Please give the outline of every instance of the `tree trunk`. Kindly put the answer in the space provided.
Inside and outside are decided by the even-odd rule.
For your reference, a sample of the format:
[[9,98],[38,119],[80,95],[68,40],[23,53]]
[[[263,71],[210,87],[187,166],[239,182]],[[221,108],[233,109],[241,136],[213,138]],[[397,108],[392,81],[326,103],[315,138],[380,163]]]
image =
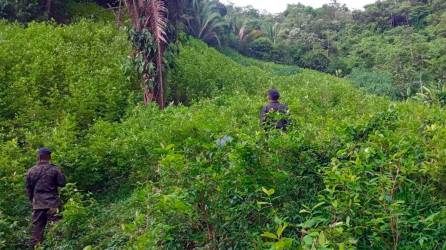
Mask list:
[[46,0],[45,9],[46,14],[48,19],[52,18],[51,17],[51,12],[52,0]]
[[157,67],[157,100],[158,104],[161,109],[164,109],[165,105],[164,98],[164,84],[163,63],[163,59],[162,54],[163,56],[164,49],[161,44],[158,44],[158,49],[156,63]]

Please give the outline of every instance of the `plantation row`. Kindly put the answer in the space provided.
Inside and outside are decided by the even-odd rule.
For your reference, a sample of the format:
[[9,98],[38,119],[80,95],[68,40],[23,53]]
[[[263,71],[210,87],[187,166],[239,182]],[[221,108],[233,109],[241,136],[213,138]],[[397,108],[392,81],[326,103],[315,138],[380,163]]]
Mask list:
[[[27,29],[0,23],[0,92],[1,96],[0,193],[0,248],[12,249],[26,248],[30,208],[23,193],[23,174],[34,161],[34,150],[43,144],[55,150],[55,163],[61,165],[71,184],[63,190],[64,220],[51,228],[44,249],[191,249],[200,248],[223,249],[356,249],[444,249],[446,245],[446,173],[445,164],[446,114],[439,106],[428,107],[412,101],[397,103],[384,98],[368,95],[354,88],[345,80],[312,71],[259,62],[226,52],[232,59],[196,40],[184,38],[173,63],[175,67],[169,74],[169,97],[171,101],[187,103],[191,106],[171,106],[162,112],[154,105],[142,108],[137,86],[132,85],[134,74],[125,61],[130,49],[124,33],[106,25],[81,22],[64,28],[32,23]],[[267,133],[259,127],[258,114],[264,101],[264,93],[271,86],[282,91],[282,100],[290,106],[292,124],[287,133],[273,132]],[[20,49],[31,40],[33,48]]]

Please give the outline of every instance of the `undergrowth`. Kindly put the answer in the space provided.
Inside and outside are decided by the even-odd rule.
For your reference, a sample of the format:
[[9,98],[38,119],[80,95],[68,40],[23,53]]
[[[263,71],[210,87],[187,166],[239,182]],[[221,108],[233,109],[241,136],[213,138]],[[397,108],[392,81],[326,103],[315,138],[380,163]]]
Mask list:
[[[55,163],[61,165],[72,184],[63,190],[64,221],[51,226],[43,249],[350,249],[444,249],[446,245],[445,151],[446,127],[444,122],[446,114],[440,106],[426,106],[414,101],[393,102],[386,98],[369,95],[354,88],[345,80],[313,71],[300,69],[295,73],[283,74],[260,62],[244,66],[191,38],[182,44],[175,60],[175,70],[169,75],[172,99],[179,104],[162,111],[152,104],[147,107],[132,105],[133,90],[127,85],[126,104],[116,114],[112,108],[99,112],[93,106],[84,110],[94,119],[78,119],[84,115],[71,108],[59,119],[51,118],[56,106],[42,113],[50,122],[42,122],[39,129],[31,130],[36,123],[27,126],[28,130],[10,131],[1,137],[0,180],[1,190],[14,190],[1,193],[0,217],[0,248],[26,248],[28,206],[21,193],[25,164],[32,164],[32,149],[39,144],[27,138],[37,138],[55,150]],[[278,88],[291,111],[291,124],[286,134],[279,131],[266,131],[259,126],[258,115],[264,101],[264,92],[271,87]],[[1,75],[4,82],[20,83],[20,72],[7,75],[5,69]],[[76,92],[86,93],[97,85],[80,80]],[[31,118],[31,108],[19,106],[22,119]],[[14,65],[12,58],[0,54],[1,65]],[[7,117],[1,117],[11,123],[10,128],[22,123],[13,116]],[[119,53],[121,60],[128,51],[128,45],[123,43]],[[88,95],[79,95],[80,105],[87,105]],[[104,95],[114,108],[114,98],[105,90]],[[66,71],[57,79],[67,79],[72,74]],[[88,39],[81,39],[75,44],[92,44]],[[69,51],[75,48],[60,46],[57,51]],[[115,41],[105,33],[103,43]],[[107,65],[110,60],[103,60],[97,65]],[[41,87],[52,81],[40,80]],[[68,91],[64,97],[78,96]],[[1,93],[14,90],[6,86]],[[43,102],[37,97],[29,103]],[[44,31],[36,24],[30,28]],[[123,187],[127,192],[115,192]],[[83,37],[75,32],[73,37]],[[36,64],[34,73],[40,69]],[[102,56],[94,53],[93,58]],[[49,104],[53,99],[48,95]]]

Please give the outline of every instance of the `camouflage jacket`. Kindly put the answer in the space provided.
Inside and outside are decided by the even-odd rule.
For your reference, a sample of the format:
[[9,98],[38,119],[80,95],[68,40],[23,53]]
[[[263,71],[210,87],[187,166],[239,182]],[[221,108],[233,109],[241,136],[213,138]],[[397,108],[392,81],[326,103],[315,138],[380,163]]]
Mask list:
[[271,123],[275,124],[275,128],[280,129],[281,129],[285,128],[288,123],[288,120],[284,119],[282,119],[278,121],[269,121],[267,115],[268,113],[273,112],[278,112],[281,114],[288,114],[288,108],[287,106],[276,101],[277,102],[271,102],[262,108],[260,115],[260,121],[262,125],[266,125],[271,122]]
[[37,209],[58,208],[61,204],[58,192],[58,187],[63,187],[66,183],[65,177],[58,167],[48,162],[40,162],[34,166],[28,171],[26,176],[25,183],[26,192],[28,197],[32,203],[33,209]]

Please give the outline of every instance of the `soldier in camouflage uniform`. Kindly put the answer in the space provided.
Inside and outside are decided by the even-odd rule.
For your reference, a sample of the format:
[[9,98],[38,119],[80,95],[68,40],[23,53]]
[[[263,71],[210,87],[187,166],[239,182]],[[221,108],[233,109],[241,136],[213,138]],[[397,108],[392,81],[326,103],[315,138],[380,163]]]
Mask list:
[[268,113],[275,112],[277,112],[283,115],[288,115],[289,111],[287,106],[279,102],[280,95],[278,91],[274,89],[272,89],[268,91],[267,96],[269,103],[262,108],[260,115],[260,121],[261,125],[265,127],[265,129],[267,129],[272,127],[276,129],[280,129],[285,130],[289,122],[287,119],[274,120],[272,117],[268,117]]
[[32,242],[34,246],[41,243],[43,241],[44,231],[48,221],[54,221],[58,219],[56,215],[57,211],[61,204],[58,192],[58,187],[63,187],[66,183],[65,177],[58,167],[50,163],[51,157],[51,151],[47,148],[41,148],[38,152],[38,163],[27,172],[25,183],[26,191],[28,197],[32,203],[33,212],[32,213],[32,222],[33,226],[32,231]]

